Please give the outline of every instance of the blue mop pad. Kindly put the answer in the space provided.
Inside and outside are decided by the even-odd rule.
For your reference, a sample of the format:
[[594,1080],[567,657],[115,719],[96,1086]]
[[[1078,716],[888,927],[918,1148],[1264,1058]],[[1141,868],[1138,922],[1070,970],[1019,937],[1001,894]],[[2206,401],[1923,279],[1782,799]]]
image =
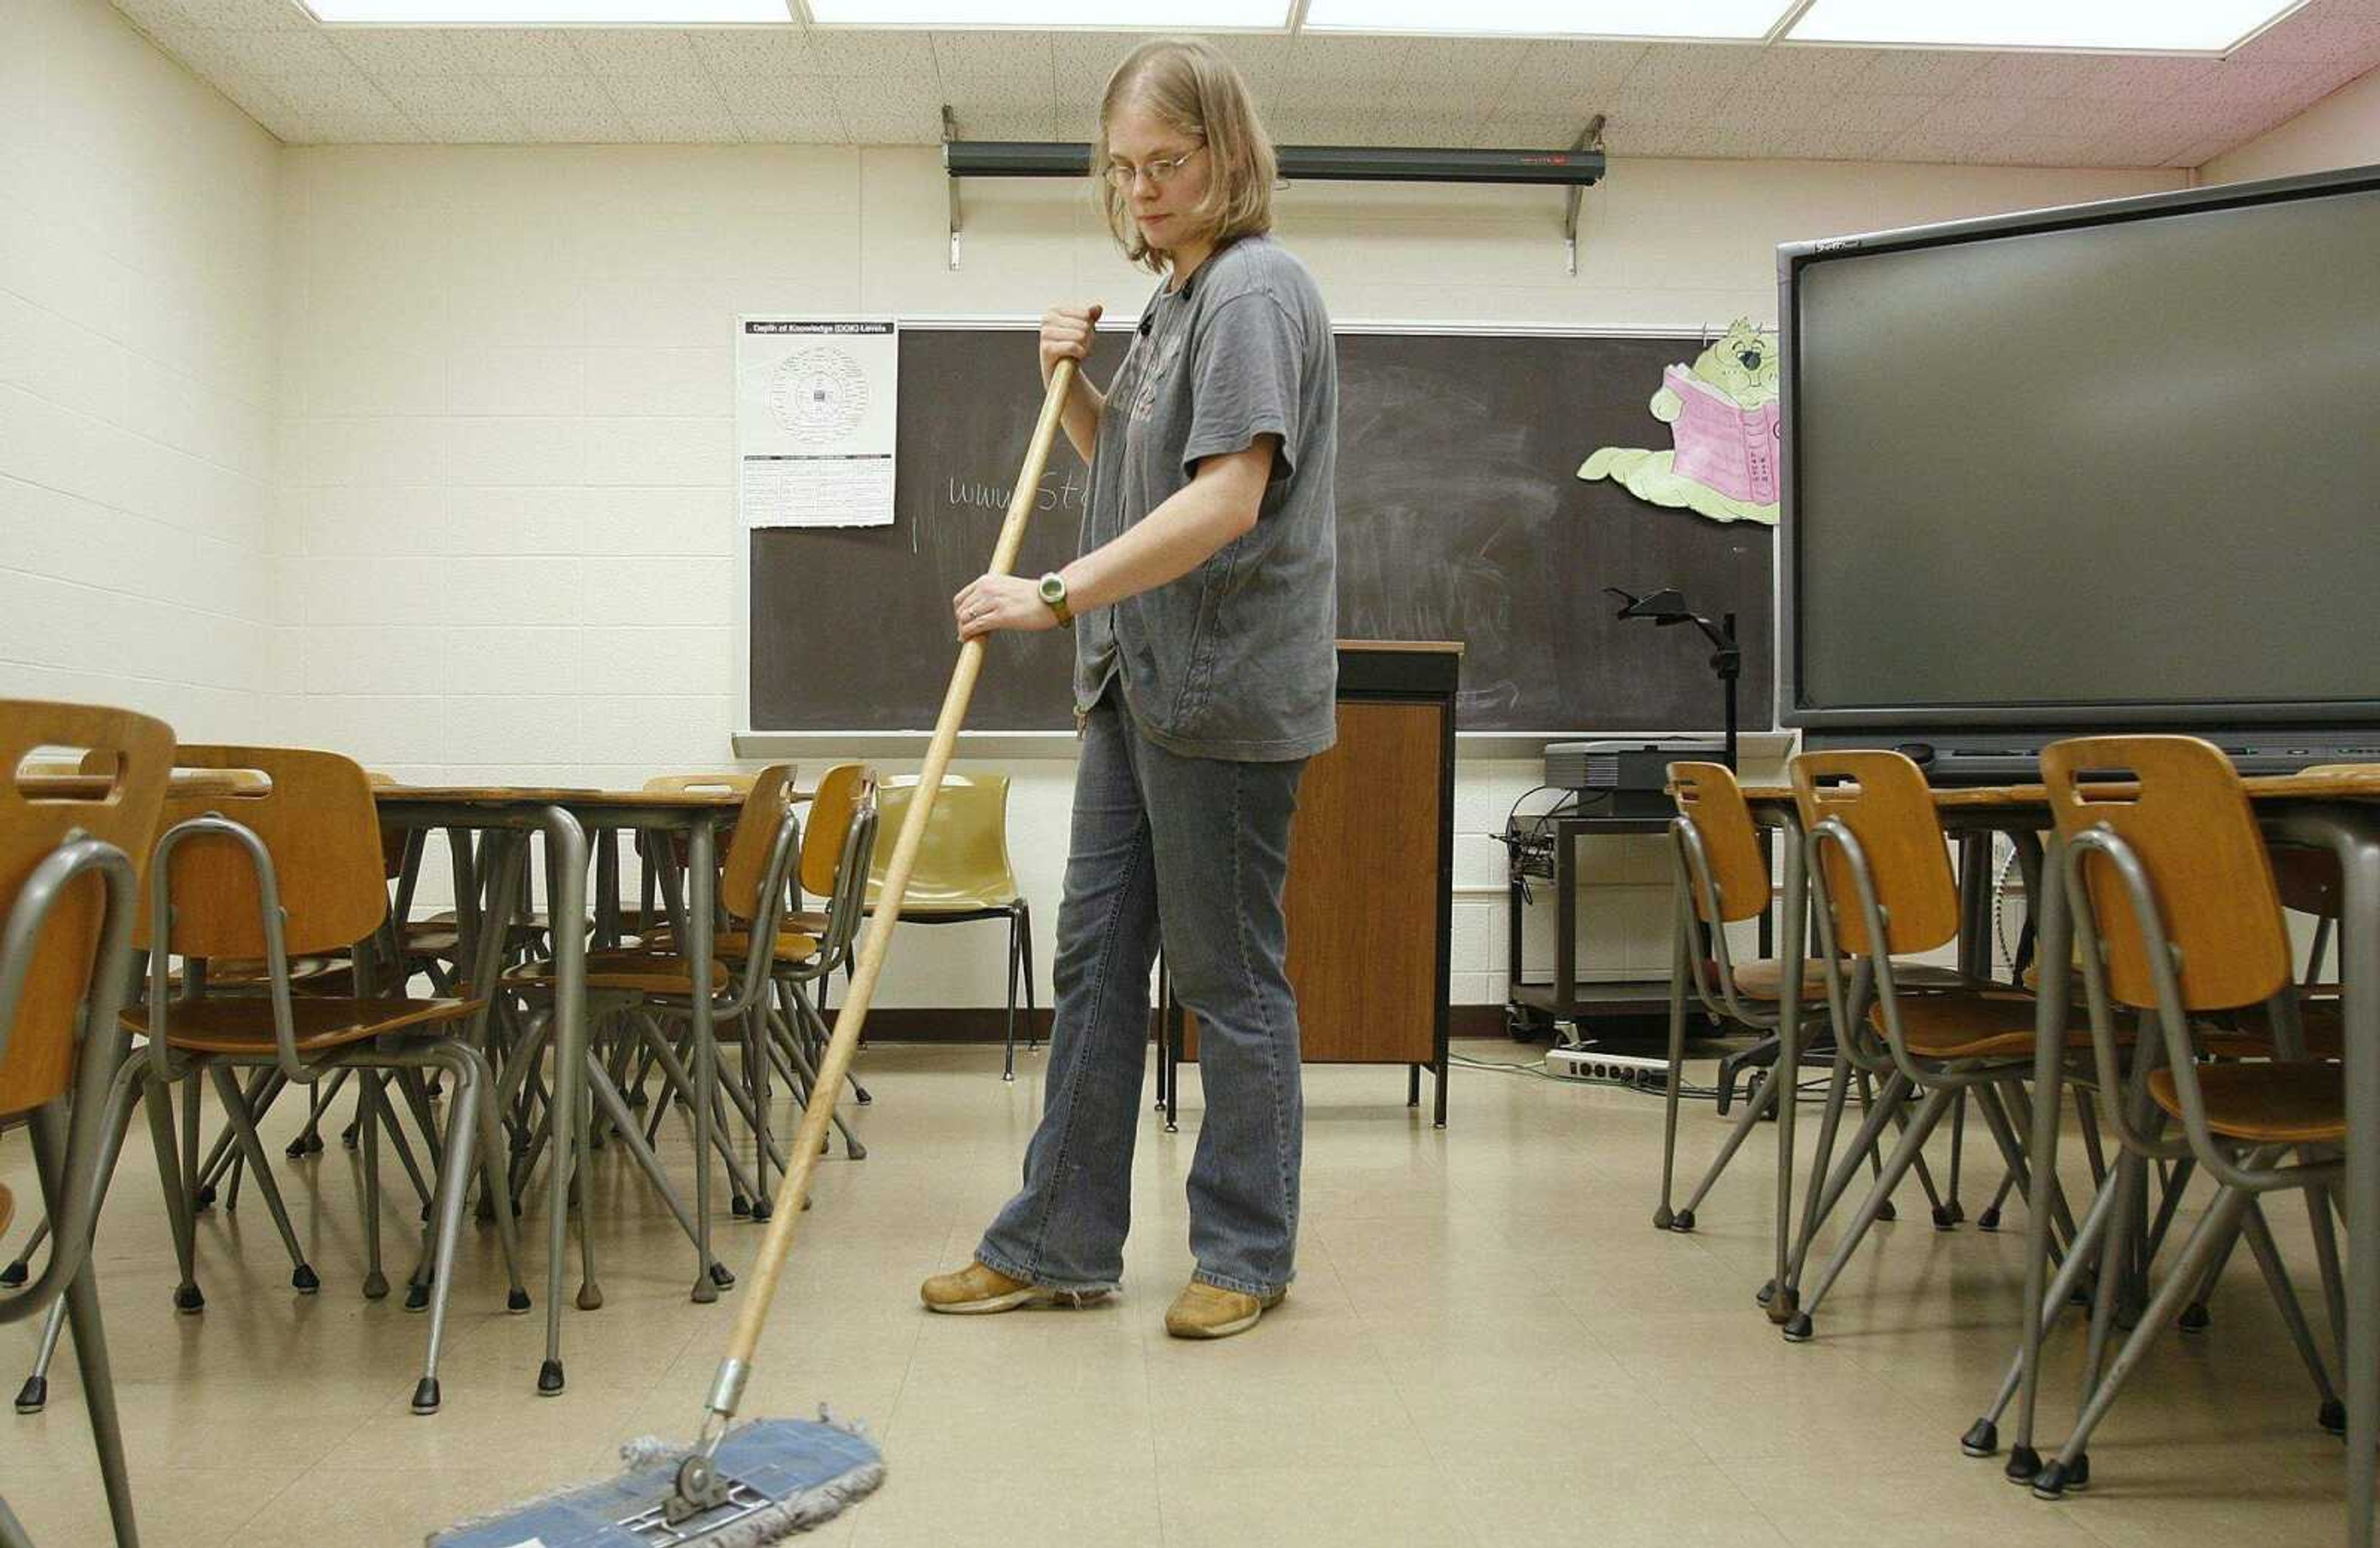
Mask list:
[[622,1446],[629,1470],[609,1481],[577,1486],[431,1535],[428,1548],[757,1548],[823,1522],[877,1487],[884,1476],[881,1453],[864,1434],[821,1412],[820,1421],[759,1420],[727,1432],[716,1455],[718,1472],[730,1487],[729,1503],[672,1528],[663,1522],[661,1504],[674,1494],[677,1469],[686,1450],[645,1439]]

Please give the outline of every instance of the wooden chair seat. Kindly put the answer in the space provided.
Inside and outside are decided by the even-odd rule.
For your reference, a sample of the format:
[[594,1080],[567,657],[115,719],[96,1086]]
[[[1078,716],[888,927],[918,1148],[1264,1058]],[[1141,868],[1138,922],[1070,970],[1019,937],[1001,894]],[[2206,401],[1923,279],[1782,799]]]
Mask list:
[[5,1184],[0,1184],[0,1236],[4,1236],[13,1219],[15,1205],[13,1195]]
[[[801,963],[817,955],[820,943],[816,935],[794,929],[779,930],[773,959],[782,963]],[[750,949],[750,935],[747,931],[730,930],[714,933],[713,953],[724,964],[742,963]],[[675,955],[675,941],[665,928],[646,938],[649,949],[656,954]]]
[[[1899,1009],[1907,1047],[1915,1057],[1937,1060],[2018,1057],[2033,1049],[2036,1006],[2032,997],[2010,990],[1971,990],[1903,998]],[[2088,1049],[2091,1039],[2089,1026],[2070,1024],[2067,1040],[2069,1047]],[[1882,1006],[1869,1008],[1868,1020],[1880,1034],[1885,1027]]]
[[404,932],[404,949],[408,956],[452,957],[459,949],[459,933],[455,925],[433,920],[417,920],[407,923]]
[[[686,959],[677,955],[632,948],[588,951],[586,959],[586,984],[589,989],[687,997],[695,991]],[[555,983],[552,961],[536,961],[505,973],[503,980],[507,988],[552,990]],[[724,965],[714,961],[710,976],[710,991],[717,994],[728,987],[729,974]]]
[[[269,974],[262,961],[255,959],[215,959],[207,961],[206,982],[211,988],[225,990],[263,990],[269,983]],[[347,973],[349,965],[345,960],[325,956],[293,957],[289,962],[289,980],[293,990],[304,990]],[[178,968],[169,974],[169,983],[178,990],[185,979]]]
[[[301,1055],[322,1052],[394,1033],[420,1030],[466,1018],[479,1010],[483,1002],[470,999],[346,998],[292,997],[290,1007],[297,1048]],[[261,998],[203,999],[170,1009],[166,1039],[172,1048],[193,1053],[270,1057],[275,1045],[271,1002]],[[128,1031],[147,1034],[147,1006],[125,1009],[120,1021]]]
[[[2255,1144],[2340,1144],[2346,1137],[2346,1121],[2343,1070],[2333,1064],[2311,1062],[2201,1066],[2195,1070],[2210,1129],[2219,1135]],[[2181,1111],[2169,1069],[2152,1070],[2147,1083],[2152,1099],[2169,1115],[2179,1119]]]
[[[1737,990],[1751,998],[1773,1001],[1779,997],[1784,961],[1780,959],[1761,959],[1733,964]],[[1977,987],[1953,970],[1922,964],[1895,962],[1896,984],[1904,990],[1928,992]],[[1801,994],[1803,1001],[1816,1002],[1825,999],[1824,963],[1812,958],[1803,963]],[[1838,962],[1836,971],[1848,976],[1848,964]]]

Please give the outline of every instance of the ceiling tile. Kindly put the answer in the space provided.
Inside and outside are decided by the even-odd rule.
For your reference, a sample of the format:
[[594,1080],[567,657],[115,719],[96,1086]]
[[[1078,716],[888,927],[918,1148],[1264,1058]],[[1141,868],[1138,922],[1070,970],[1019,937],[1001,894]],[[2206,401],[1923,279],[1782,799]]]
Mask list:
[[1504,111],[1560,116],[1575,112],[1582,117],[1610,107],[1622,79],[1636,67],[1647,51],[1647,45],[1624,42],[1563,42],[1534,45],[1501,91]]
[[1854,83],[1874,67],[1878,54],[1873,50],[1823,46],[1779,45],[1760,49],[1749,67],[1727,90],[1735,96],[1755,93],[1824,95],[1852,89]]
[[717,144],[740,142],[741,131],[734,118],[722,109],[714,115],[653,115],[623,112],[630,140],[640,143]]
[[1620,111],[1682,122],[1698,120],[1715,109],[1758,60],[1759,49],[1742,45],[1651,44],[1609,95],[1610,104]]
[[816,72],[844,78],[875,77],[880,79],[933,82],[937,75],[931,34],[917,30],[874,30],[814,28],[806,34]]
[[1989,54],[1986,65],[1961,86],[1964,92],[1975,94],[2068,98],[2089,97],[2152,101],[2169,96],[2205,76],[2217,66],[2212,58],[2180,56],[2133,56],[2031,52]]
[[823,81],[814,78],[725,77],[716,80],[718,91],[731,111],[738,115],[820,115],[832,117],[837,111],[832,95]]
[[260,124],[284,139],[289,139],[306,117],[261,79],[225,74],[210,77],[210,83]]
[[569,30],[559,29],[450,29],[448,34],[474,58],[478,72],[492,76],[579,76],[588,73],[588,65],[571,42]]
[[1858,79],[1859,90],[1876,93],[1946,96],[1956,91],[1989,64],[1994,55],[1974,50],[1877,49],[1869,69]]
[[1678,153],[1669,148],[1691,140],[1700,145],[1706,137],[1702,127],[1689,121],[1663,119],[1621,114],[1612,115],[1605,125],[1604,136],[1607,151],[1614,156],[1633,155],[1641,156]]
[[397,115],[400,111],[370,79],[350,67],[337,74],[290,74],[268,73],[263,79],[279,96],[317,124],[336,115],[365,116]]
[[[1087,32],[1070,31],[1052,33],[1052,70],[1061,93],[1087,94],[1096,101],[1114,69],[1133,49],[1159,34],[1098,31]],[[1246,75],[1250,67],[1232,48],[1223,47],[1226,39],[1211,39]]]
[[681,75],[700,74],[703,67],[689,33],[682,30],[643,28],[583,28],[571,30],[570,41],[589,67],[599,76],[652,74]]
[[630,137],[625,120],[615,112],[581,114],[561,113],[540,115],[526,122],[527,139],[533,143],[626,143]]
[[725,116],[730,108],[719,87],[708,75],[616,75],[601,78],[604,91],[622,113],[637,117]]
[[1051,113],[1056,97],[1046,81],[1014,76],[968,77],[959,78],[943,75],[939,100],[954,107],[963,116],[969,112]]
[[1393,82],[1402,76],[1420,41],[1410,37],[1350,36],[1309,31],[1293,40],[1285,64],[1292,72],[1302,75],[1326,74],[1340,80],[1381,83]]
[[501,111],[486,113],[408,114],[426,137],[434,142],[460,144],[514,144],[525,139],[525,127],[516,115]]
[[617,112],[601,84],[593,76],[491,76],[487,78],[505,106],[532,126],[549,117],[611,117]]
[[929,36],[940,73],[944,77],[990,76],[1014,72],[1020,74],[1046,74],[1051,69],[1052,49],[1049,31],[1019,30],[935,30]]
[[355,69],[354,65],[322,30],[282,30],[246,29],[210,31],[209,42],[223,57],[237,61],[242,67],[253,73],[336,73]]
[[425,115],[505,115],[505,101],[487,79],[471,76],[389,76],[376,82],[382,93],[401,110],[418,119]]
[[1475,144],[1479,124],[1476,119],[1424,114],[1384,112],[1341,120],[1344,127],[1334,138],[1337,142],[1353,145],[1427,148],[1468,147]]
[[856,143],[939,143],[941,138],[940,91],[930,72],[923,80],[914,78],[886,79],[835,78],[825,83],[848,132]]
[[458,34],[449,30],[428,28],[358,30],[342,28],[327,32],[337,48],[359,67],[376,78],[408,76],[459,76],[481,70],[485,62],[462,42]]
[[1492,101],[1519,71],[1535,45],[1525,41],[1474,39],[1417,39],[1406,60],[1402,78],[1417,91],[1460,105],[1467,97]]
[[427,138],[409,119],[400,115],[334,111],[304,115],[312,139],[322,142],[351,143],[420,143]]
[[800,30],[785,27],[698,29],[691,32],[692,44],[703,66],[713,77],[817,74],[820,68],[807,37]]
[[199,26],[177,0],[115,0],[115,8],[144,32],[155,28],[169,30],[197,30]]
[[2259,60],[2240,57],[2220,62],[2189,88],[2189,94],[2199,100],[2221,103],[2276,103],[2300,108],[2364,73],[2369,61],[2355,57],[2305,60]]
[[959,109],[955,115],[960,138],[974,140],[1005,140],[1047,141],[1058,139],[1055,110],[1047,106],[1038,110],[1013,107],[973,110]]
[[756,143],[843,143],[847,138],[840,113],[829,103],[815,103],[806,108],[798,107],[769,112],[737,112],[734,116],[745,141]]

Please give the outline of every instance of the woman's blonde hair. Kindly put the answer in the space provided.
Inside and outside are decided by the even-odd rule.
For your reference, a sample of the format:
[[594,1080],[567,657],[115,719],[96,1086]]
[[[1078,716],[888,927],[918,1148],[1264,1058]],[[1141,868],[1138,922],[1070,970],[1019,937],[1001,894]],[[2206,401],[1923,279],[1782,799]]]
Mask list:
[[1127,103],[1139,106],[1166,126],[1200,140],[1210,159],[1208,194],[1189,215],[1217,245],[1271,229],[1270,199],[1277,175],[1277,156],[1241,76],[1229,59],[1210,44],[1196,39],[1162,39],[1143,43],[1127,54],[1111,75],[1102,97],[1091,165],[1095,189],[1112,236],[1131,261],[1154,272],[1164,272],[1167,260],[1145,241],[1130,211],[1131,187],[1118,188],[1106,180],[1111,160],[1109,125]]

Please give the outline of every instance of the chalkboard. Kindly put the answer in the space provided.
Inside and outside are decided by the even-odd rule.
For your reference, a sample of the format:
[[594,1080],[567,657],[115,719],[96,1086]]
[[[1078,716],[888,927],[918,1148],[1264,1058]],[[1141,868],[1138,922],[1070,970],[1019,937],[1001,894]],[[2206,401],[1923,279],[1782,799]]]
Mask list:
[[[1601,587],[1676,587],[1710,617],[1733,611],[1743,644],[1742,724],[1772,724],[1771,529],[1648,505],[1611,481],[1580,481],[1576,467],[1600,445],[1668,447],[1668,429],[1648,412],[1665,365],[1695,357],[1699,338],[1342,331],[1338,507],[1340,635],[1348,638],[1462,640],[1466,646],[1457,725],[1467,732],[1718,728],[1719,694],[1698,634],[1619,620]],[[981,569],[992,548],[1039,404],[1030,328],[903,328],[895,523],[887,528],[756,530],[749,544],[749,708],[754,731],[898,731],[931,728],[955,653],[949,599]],[[997,637],[968,720],[970,730],[1071,730],[1071,635],[1059,632]],[[1038,575],[1073,557],[1087,488],[1087,470],[1062,439],[1044,479],[1016,573]],[[1104,382],[1123,357],[1128,335],[1104,333],[1088,367]]]

